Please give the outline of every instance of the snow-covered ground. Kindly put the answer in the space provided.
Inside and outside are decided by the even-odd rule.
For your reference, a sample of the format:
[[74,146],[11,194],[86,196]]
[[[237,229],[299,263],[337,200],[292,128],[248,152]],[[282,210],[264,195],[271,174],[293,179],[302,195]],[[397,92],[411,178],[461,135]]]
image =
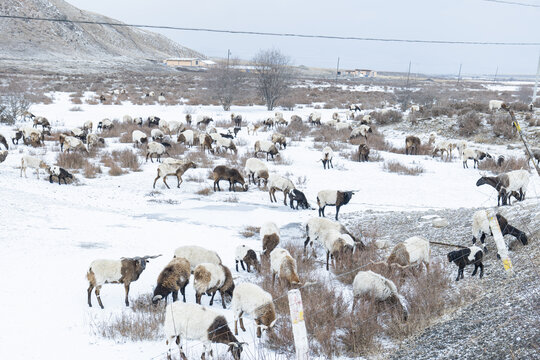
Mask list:
[[[25,145],[11,146],[8,158],[0,166],[0,222],[2,226],[0,241],[4,255],[0,264],[2,299],[0,303],[0,357],[4,359],[139,359],[162,358],[166,349],[165,340],[117,343],[95,335],[95,324],[126,311],[123,302],[124,286],[104,285],[101,294],[105,309],[101,310],[92,294],[93,308],[86,306],[87,268],[93,259],[163,254],[163,256],[151,261],[139,279],[131,285],[130,297],[152,292],[158,275],[179,245],[198,244],[218,251],[226,266],[234,269],[234,248],[243,243],[260,250],[258,238],[245,239],[238,233],[248,225],[260,226],[264,221],[275,221],[280,227],[303,222],[318,214],[316,210],[294,211],[282,204],[282,193],[277,193],[278,203],[271,204],[267,193],[252,186],[249,191],[236,193],[237,202],[231,202],[232,193],[225,191],[207,196],[195,194],[200,188],[213,186],[209,179],[202,183],[185,180],[180,189],[167,189],[159,180],[154,193],[152,187],[157,165],[150,163],[142,164],[142,171],[116,177],[103,174],[94,179],[87,179],[78,174],[79,183],[69,186],[51,184],[28,170],[28,178],[19,177],[21,155],[27,151]],[[281,152],[291,165],[269,165],[270,170],[288,176],[295,182],[305,176],[307,181],[298,187],[306,193],[311,205],[316,207],[316,193],[323,189],[357,190],[351,202],[340,210],[342,214],[353,213],[360,217],[365,210],[407,211],[412,210],[492,206],[497,202],[493,188],[474,186],[481,173],[475,169],[463,169],[460,161],[446,162],[422,156],[409,156],[380,152],[384,159],[395,159],[405,164],[421,165],[426,171],[418,176],[404,176],[383,171],[381,162],[358,163],[336,156],[333,170],[323,170],[318,150],[313,149],[312,138],[294,142]],[[119,119],[126,114],[145,117],[155,115],[167,120],[184,119],[185,106],[85,105],[78,105],[83,111],[68,111],[73,107],[67,94],[56,93],[53,105],[35,105],[29,110],[49,119],[54,128],[72,128],[92,119],[95,126],[102,118]],[[272,116],[264,107],[233,107],[232,111],[252,122]],[[196,114],[212,115],[216,120],[229,118],[229,113],[216,106],[188,108]],[[244,129],[239,136],[251,152],[254,140],[269,138],[270,132],[261,132],[256,136],[248,136]],[[540,189],[538,177],[533,174],[527,201],[537,202]],[[31,149],[52,164],[57,156],[49,143],[47,148]],[[248,332],[239,335],[241,340],[254,344],[254,322],[247,320]],[[194,169],[183,176],[198,175],[207,180],[208,169]],[[401,144],[404,136],[388,130],[389,140]],[[314,109],[305,107],[294,111],[304,118]],[[0,133],[10,138],[13,128],[1,126]],[[187,289],[187,300],[193,302],[194,294],[191,283]],[[232,322],[232,312],[221,310],[218,301],[213,310],[222,311]],[[316,110],[323,113],[323,118],[330,119],[333,110]],[[328,218],[334,216],[334,208],[326,210]],[[500,153],[511,151],[500,147],[495,149]],[[133,145],[114,143],[115,148]],[[293,112],[283,111],[287,120]],[[171,178],[169,184],[176,184],[176,180]],[[117,140],[108,139],[109,145]]]

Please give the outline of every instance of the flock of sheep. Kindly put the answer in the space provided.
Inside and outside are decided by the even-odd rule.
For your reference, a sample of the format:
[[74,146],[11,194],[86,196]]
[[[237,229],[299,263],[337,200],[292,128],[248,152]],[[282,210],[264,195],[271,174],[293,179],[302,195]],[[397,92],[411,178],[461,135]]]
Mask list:
[[[239,321],[241,329],[245,331],[242,314],[250,316],[257,324],[257,336],[261,337],[263,331],[272,329],[278,319],[271,294],[252,283],[235,284],[232,274],[215,251],[196,246],[184,246],[175,250],[173,258],[158,276],[152,302],[156,303],[172,294],[173,302],[166,307],[165,329],[170,357],[172,348],[182,338],[202,341],[206,352],[210,350],[209,343],[221,343],[227,345],[233,357],[239,360],[243,344],[237,338]],[[192,115],[187,115],[185,121],[166,121],[154,116],[148,118],[148,126],[153,127],[149,137],[142,130],[134,130],[131,135],[135,146],[146,146],[146,161],[156,159],[159,164],[153,186],[161,178],[168,189],[166,176],[177,176],[177,188],[182,184],[182,175],[189,169],[198,167],[193,161],[168,157],[161,159],[171,146],[169,138],[176,135],[176,141],[190,147],[197,145],[213,154],[239,151],[233,140],[242,128],[242,119],[240,115],[231,114],[232,128],[219,130],[211,126],[212,118],[203,115],[197,119],[196,128],[207,130],[186,129],[192,122]],[[287,146],[287,138],[279,132],[274,132],[270,141],[258,140],[253,145],[255,156],[246,160],[243,172],[247,177],[247,184],[241,170],[221,165],[214,168],[212,173],[214,191],[220,191],[220,180],[229,181],[229,191],[236,191],[238,183],[243,191],[248,191],[248,184],[267,185],[271,202],[277,202],[275,192],[280,191],[284,193],[283,204],[292,208],[312,209],[304,193],[297,189],[290,179],[270,172],[265,162],[257,158],[258,153],[266,154],[267,161],[279,155]],[[326,270],[330,269],[330,259],[335,265],[345,257],[357,251],[363,251],[366,245],[337,221],[340,207],[349,203],[355,191],[323,189],[317,193],[318,217],[311,218],[306,224],[307,237],[304,243],[304,253],[308,244],[318,243],[326,252]],[[267,222],[260,227],[261,254],[245,245],[238,246],[235,253],[236,271],[239,263],[243,269],[261,271],[261,258],[269,261],[274,285],[275,279],[288,288],[305,286],[299,277],[295,258],[284,248],[279,246],[281,242],[279,227],[275,223]],[[149,261],[158,255],[111,260],[103,259],[93,261],[88,270],[88,305],[92,306],[91,297],[93,289],[101,309],[103,305],[100,296],[101,287],[107,283],[119,283],[125,286],[125,305],[129,306],[128,296],[131,283],[139,278]],[[409,304],[391,280],[372,271],[359,271],[351,285],[354,296],[353,311],[359,297],[370,296],[380,301],[390,301],[401,307],[405,321],[409,314]],[[473,243],[480,238],[483,248],[473,246],[450,252],[447,259],[459,267],[457,280],[463,277],[464,266],[471,264],[475,265],[474,276],[479,268],[483,277],[483,256],[487,249],[483,240],[491,233],[485,210],[474,214],[472,227]],[[396,245],[384,264],[401,268],[422,265],[429,271],[431,249],[429,241],[416,235]],[[513,195],[519,201],[524,200],[529,178],[528,171],[520,170],[493,177],[481,177],[476,186],[487,184],[495,187],[504,206]],[[104,139],[92,131],[93,124],[87,121],[83,126],[59,135],[61,151],[87,151]],[[358,122],[341,121],[338,113],[323,125],[351,131],[350,138],[362,137],[366,140],[359,147],[359,161],[369,161],[368,136],[372,133],[370,115],[361,116]],[[492,157],[485,152],[467,147],[466,142],[436,141],[433,134],[428,142],[433,146],[433,156],[439,153],[451,159],[453,149],[457,149],[465,167],[471,158],[475,165],[483,159]],[[22,139],[25,144],[42,144],[45,134],[50,134],[51,127],[47,119],[29,114],[35,126],[18,129],[11,141],[16,144]],[[29,168],[35,169],[38,177],[40,168],[48,171],[50,183],[57,176],[59,184],[72,176],[67,170],[57,166],[49,166],[39,158],[25,155],[21,159],[21,176]],[[203,295],[212,296],[208,305],[212,307],[215,293],[220,292],[222,308],[226,308],[225,297],[230,298],[235,322],[234,335],[222,315],[201,304]],[[263,126],[270,130],[290,123],[278,112],[259,124],[248,124],[248,134],[254,134]],[[526,234],[512,226],[498,213],[497,218],[503,234],[510,234],[526,245],[528,241]],[[405,141],[405,154],[416,155],[421,144],[419,137],[409,135]],[[333,168],[334,151],[327,145],[321,152],[321,161],[324,169]],[[195,304],[186,302],[185,291],[193,273]],[[110,130],[115,123],[105,118],[98,123],[97,129],[103,132]],[[321,126],[321,113],[311,113],[306,121],[313,126]],[[336,206],[335,221],[324,218],[326,206]],[[122,121],[144,126],[143,118],[133,118],[126,115]],[[0,163],[7,155],[8,144],[4,136],[0,135],[0,142],[7,150],[0,153]],[[361,108],[356,106],[347,112],[347,121]],[[302,121],[299,116],[293,115],[289,122]],[[180,290],[183,302],[176,301]]]

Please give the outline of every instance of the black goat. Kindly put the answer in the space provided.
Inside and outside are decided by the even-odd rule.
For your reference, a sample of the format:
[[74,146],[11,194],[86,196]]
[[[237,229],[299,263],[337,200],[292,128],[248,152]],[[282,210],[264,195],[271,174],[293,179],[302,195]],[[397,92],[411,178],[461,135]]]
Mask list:
[[[290,208],[298,210],[299,206],[304,209],[311,209],[311,207],[307,200],[307,199],[304,193],[296,189],[291,190],[288,195],[290,200]],[[293,201],[297,201],[296,207],[294,207]]]

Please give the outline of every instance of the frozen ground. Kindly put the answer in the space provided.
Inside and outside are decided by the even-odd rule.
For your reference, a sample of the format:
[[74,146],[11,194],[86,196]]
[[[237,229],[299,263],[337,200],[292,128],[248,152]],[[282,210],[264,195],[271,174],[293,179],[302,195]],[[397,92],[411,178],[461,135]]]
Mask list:
[[[0,357],[28,359],[137,359],[162,358],[166,348],[164,341],[128,342],[117,343],[95,335],[95,323],[124,311],[122,286],[106,285],[101,292],[105,310],[86,305],[86,272],[91,261],[97,258],[164,254],[150,262],[138,281],[131,285],[131,297],[151,292],[158,274],[171,257],[176,246],[198,244],[218,251],[227,266],[234,268],[234,248],[241,242],[260,249],[259,242],[253,238],[246,241],[239,233],[247,225],[259,226],[264,221],[272,220],[282,227],[297,225],[316,215],[316,211],[294,211],[280,203],[282,194],[278,193],[278,204],[270,204],[267,193],[253,187],[246,193],[236,193],[237,201],[227,192],[205,196],[194,194],[201,188],[211,186],[210,179],[203,183],[184,181],[181,188],[168,190],[159,182],[154,193],[151,186],[156,172],[157,164],[145,163],[141,171],[117,177],[102,175],[95,179],[85,179],[80,174],[78,184],[71,186],[52,184],[42,178],[38,181],[29,169],[27,178],[19,178],[20,155],[27,151],[23,145],[11,147],[7,160],[0,165],[1,230],[0,239],[5,254],[0,265],[2,296],[0,315],[4,325],[0,329]],[[317,191],[327,188],[357,190],[350,204],[341,209],[344,221],[371,219],[371,223],[384,229],[387,212],[439,211],[488,207],[497,203],[493,188],[474,186],[480,172],[474,169],[463,169],[459,161],[447,163],[421,156],[410,157],[381,152],[383,159],[397,159],[406,164],[422,165],[426,171],[419,176],[403,176],[382,171],[382,162],[356,163],[337,156],[332,170],[322,170],[319,151],[312,148],[312,138],[294,142],[282,153],[292,164],[276,166],[270,163],[270,170],[287,175],[295,182],[305,176],[307,181],[300,186],[314,207]],[[95,123],[104,118],[120,118],[126,114],[146,117],[154,114],[169,121],[184,118],[184,106],[80,105],[81,112],[68,111],[75,105],[69,103],[67,94],[55,94],[55,104],[32,106],[31,112],[47,117],[54,127],[69,128],[81,125],[87,119]],[[263,107],[233,107],[232,111],[241,114],[249,123],[271,116]],[[526,204],[536,210],[540,191],[540,180],[533,174]],[[189,107],[196,114],[210,114],[216,119],[227,119],[230,114],[219,107]],[[268,138],[270,132],[260,132],[258,136],[248,136],[244,129],[240,136],[250,150],[257,138]],[[46,148],[33,150],[51,164],[56,156],[50,142]],[[195,169],[185,174],[207,178],[208,169]],[[284,237],[291,241],[299,240],[297,231],[284,231]],[[403,135],[387,130],[390,140],[402,143]],[[305,118],[314,109],[302,108],[294,112]],[[249,331],[239,338],[253,344],[253,337]],[[0,133],[12,137],[12,128],[0,127]],[[108,144],[116,148],[132,146],[108,140]],[[324,118],[329,119],[333,110],[319,110]],[[187,298],[192,301],[195,295],[189,284]],[[395,242],[409,234],[404,228]],[[230,321],[233,315],[228,311],[222,311]],[[330,207],[326,216],[333,217],[334,211]],[[293,112],[283,111],[287,120]],[[500,147],[500,152],[510,151]],[[169,184],[176,184],[171,177]]]

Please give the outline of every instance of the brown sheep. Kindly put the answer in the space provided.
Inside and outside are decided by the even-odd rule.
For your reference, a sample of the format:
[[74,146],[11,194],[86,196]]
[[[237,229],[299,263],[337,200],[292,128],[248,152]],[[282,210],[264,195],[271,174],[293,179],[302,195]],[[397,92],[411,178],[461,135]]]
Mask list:
[[183,297],[183,302],[186,302],[185,293],[185,289],[189,282],[191,273],[190,264],[185,258],[173,258],[161,272],[157,280],[157,284],[152,301],[155,305],[162,299],[166,300],[168,295],[172,293],[173,302],[178,300],[178,291],[180,291]]
[[0,144],[4,145],[7,151],[9,149],[8,144],[5,137],[4,136],[0,134]]
[[415,136],[407,136],[405,142],[405,149],[406,155],[418,155],[418,150],[421,144],[421,142],[419,138]]
[[244,191],[248,191],[248,186],[245,182],[243,177],[238,170],[221,165],[216,167],[213,171],[214,185],[214,191],[216,191],[216,184],[218,191],[222,191],[219,186],[219,181],[224,180],[229,180],[229,191],[235,191],[235,184],[239,182],[242,186]]
[[227,267],[220,264],[207,263],[203,263],[196,266],[193,273],[194,275],[194,287],[196,291],[196,303],[201,305],[201,298],[204,293],[212,296],[209,305],[212,306],[214,298],[216,292],[219,291],[221,296],[222,305],[224,309],[226,308],[225,303],[225,294],[232,297],[235,285],[234,284],[231,272]]
[[358,149],[359,157],[359,161],[362,162],[367,162],[370,151],[370,148],[366,145],[368,144],[360,144]]

